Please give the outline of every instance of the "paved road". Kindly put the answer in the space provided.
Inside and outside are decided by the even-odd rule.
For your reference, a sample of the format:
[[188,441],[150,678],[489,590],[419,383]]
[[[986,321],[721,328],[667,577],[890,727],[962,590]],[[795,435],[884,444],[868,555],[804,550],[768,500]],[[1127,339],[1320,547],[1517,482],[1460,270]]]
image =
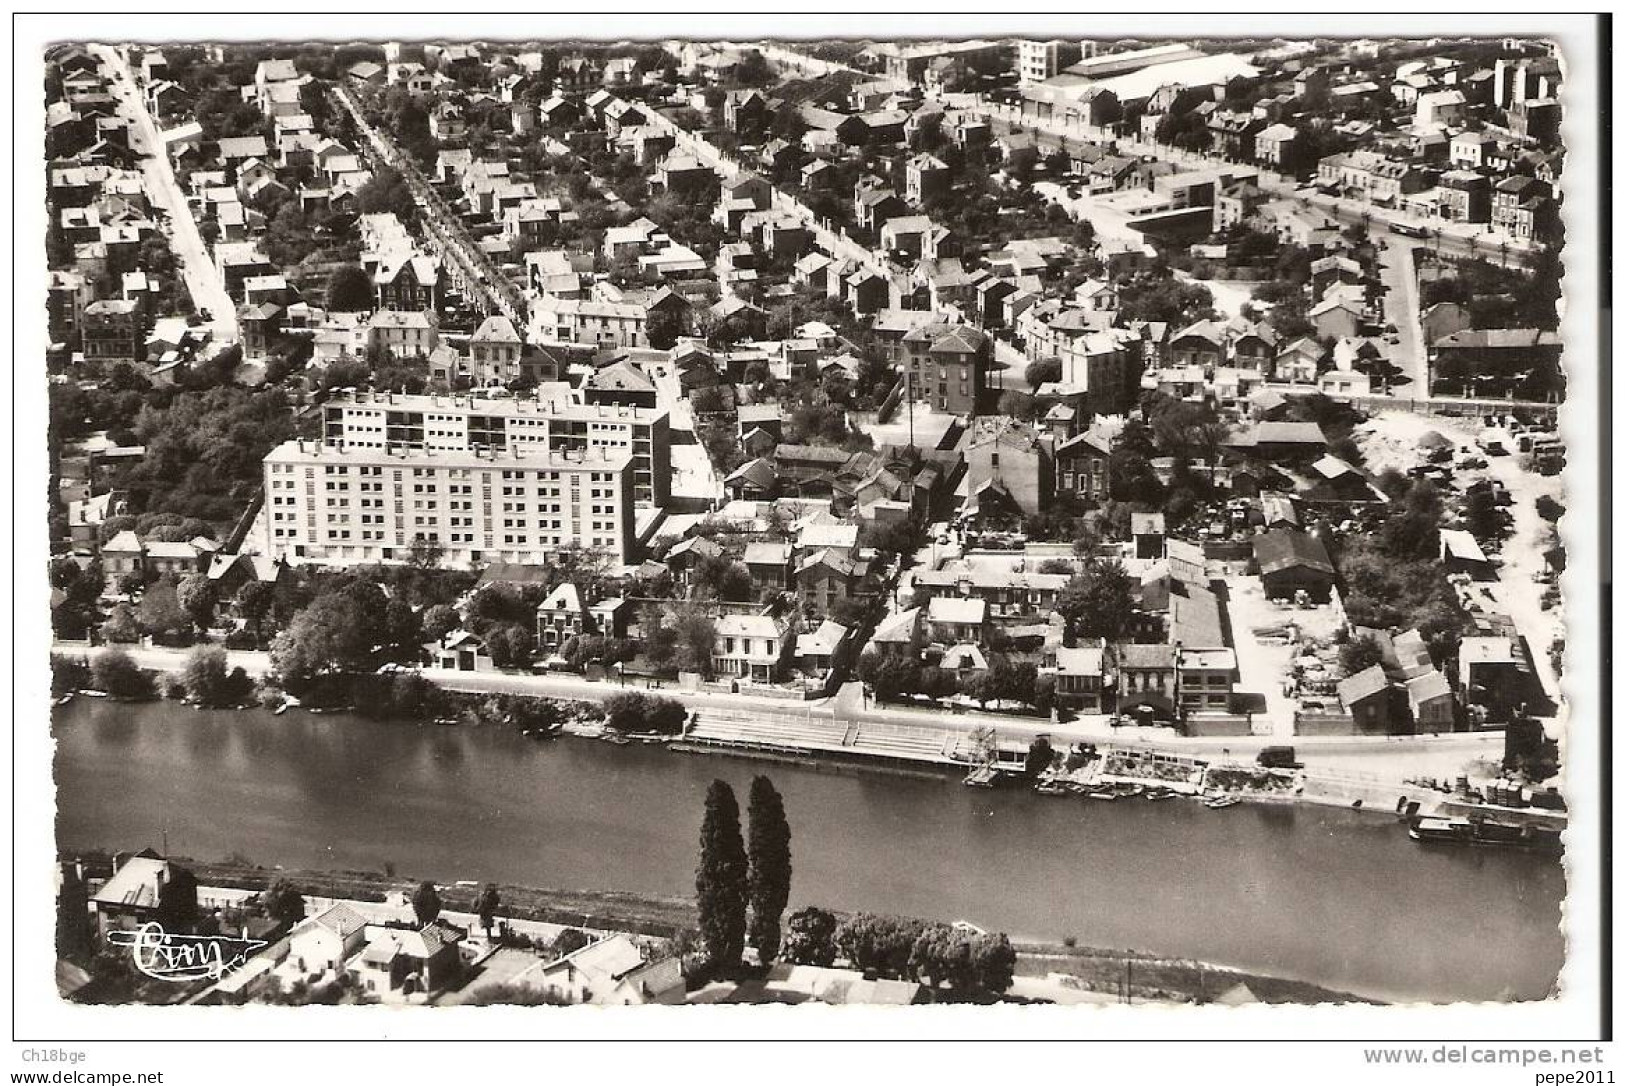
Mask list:
[[[1023,743],[1040,734],[1051,736],[1058,744],[1089,741],[1172,750],[1191,755],[1247,760],[1264,746],[1281,741],[1271,734],[1214,738],[1178,737],[1165,728],[1112,727],[1105,716],[1083,717],[1061,725],[1039,718],[872,706],[859,713],[839,713],[842,718],[885,724],[936,727],[960,733],[993,726],[1004,739]],[[1499,757],[1503,737],[1495,732],[1393,737],[1298,737],[1293,740],[1303,754],[1336,766],[1394,779],[1412,775],[1420,765],[1444,762],[1453,768],[1474,758]],[[425,667],[423,677],[449,690],[482,693],[506,693],[598,701],[624,688],[616,682],[592,682],[577,676],[557,673],[540,675],[452,671]],[[798,720],[835,718],[833,699],[803,702],[733,693],[689,693],[670,683],[653,689],[696,710],[746,711],[766,719]],[[187,656],[186,650],[136,647],[129,650],[138,666],[163,673],[182,670]],[[228,661],[257,677],[270,669],[267,653],[230,651]],[[93,657],[103,650],[71,643],[55,645],[55,651]],[[623,689],[646,690],[641,683],[630,683]]]
[[123,53],[109,46],[93,45],[90,49],[98,56],[104,70],[112,77],[119,112],[131,122],[131,149],[143,154],[142,171],[149,200],[166,211],[171,228],[168,237],[171,248],[179,258],[184,278],[196,308],[210,310],[212,338],[219,348],[236,342],[239,338],[234,305],[202,239],[190,209],[176,179],[154,121]]
[[1380,275],[1384,288],[1384,319],[1396,327],[1399,338],[1393,349],[1392,359],[1397,367],[1405,371],[1410,381],[1400,389],[1410,397],[1426,397],[1430,391],[1430,368],[1420,323],[1420,301],[1415,276],[1414,251],[1419,243],[1414,239],[1388,233],[1384,240],[1385,248],[1379,253]]
[[472,238],[464,222],[423,176],[416,163],[385,134],[370,124],[346,88],[335,86],[332,95],[350,114],[367,141],[362,150],[370,157],[396,168],[407,182],[421,211],[420,222],[424,238],[448,265],[448,269],[463,288],[463,293],[483,314],[498,308],[522,331],[527,325],[527,308],[522,292],[507,279]]

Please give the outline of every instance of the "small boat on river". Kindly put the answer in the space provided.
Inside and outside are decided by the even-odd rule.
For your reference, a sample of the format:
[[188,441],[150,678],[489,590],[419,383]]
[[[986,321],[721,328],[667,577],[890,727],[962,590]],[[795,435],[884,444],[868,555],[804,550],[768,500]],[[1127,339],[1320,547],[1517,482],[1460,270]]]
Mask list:
[[1204,805],[1208,808],[1217,810],[1224,809],[1241,804],[1241,799],[1235,796],[1220,796],[1206,800]]

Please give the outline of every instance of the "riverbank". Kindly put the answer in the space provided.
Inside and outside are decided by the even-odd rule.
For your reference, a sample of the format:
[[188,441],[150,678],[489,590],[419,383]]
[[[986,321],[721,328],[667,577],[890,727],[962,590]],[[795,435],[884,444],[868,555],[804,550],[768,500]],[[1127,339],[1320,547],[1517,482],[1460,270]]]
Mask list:
[[[1549,857],[1524,852],[1418,846],[1397,819],[1305,804],[1246,804],[1215,812],[1196,802],[1066,800],[1021,789],[966,789],[951,776],[928,779],[721,757],[677,756],[653,744],[531,740],[512,727],[445,727],[345,714],[197,711],[166,702],[134,704],[79,698],[52,714],[60,849],[151,848],[213,860],[240,855],[267,869],[419,873],[441,882],[617,889],[680,902],[690,895],[705,792],[716,778],[744,793],[757,773],[770,774],[793,822],[796,886],[791,905],[967,921],[1029,942],[1143,949],[1386,1000],[1540,998],[1562,965],[1563,868]],[[579,923],[615,900],[590,896],[551,904]],[[683,909],[643,919],[683,922]]]
[[[931,729],[946,737],[960,737],[989,726],[1010,742],[1026,742],[1043,733],[1057,743],[1089,742],[1171,749],[1194,756],[1251,758],[1264,748],[1283,741],[1271,734],[1212,738],[1175,735],[1168,728],[1114,727],[1106,715],[1084,716],[1063,723],[1036,717],[870,704],[857,708],[837,704],[838,698],[796,703],[746,692],[691,691],[671,683],[652,691],[681,702],[690,709],[770,720],[785,718],[840,719]],[[1500,762],[1504,739],[1498,732],[1478,732],[1412,736],[1304,736],[1293,739],[1301,760],[1339,774],[1380,777],[1394,783],[1421,775],[1451,780],[1473,761]],[[510,694],[553,699],[597,702],[623,690],[644,690],[637,684],[624,685],[565,673],[468,672],[423,667],[417,673],[441,690],[470,694]],[[185,668],[186,650],[121,645],[143,670],[173,672]],[[227,661],[256,679],[270,671],[269,653],[230,650]],[[53,652],[92,658],[103,649],[78,642],[57,642]]]
[[[972,769],[978,732],[993,732],[999,745],[1020,751],[1042,734],[1058,749],[1086,743],[1199,760],[1239,772],[1255,768],[1253,758],[1272,741],[1272,736],[1236,736],[1217,740],[1178,736],[1165,729],[1113,728],[1091,717],[1068,721],[869,705],[853,695],[795,704],[751,694],[688,690],[679,685],[661,686],[659,695],[680,704],[689,715],[679,749],[805,766],[933,777]],[[1219,789],[1247,801],[1311,805],[1391,816],[1401,813],[1433,815],[1446,795],[1413,783],[1421,778],[1455,779],[1469,763],[1491,764],[1500,758],[1500,737],[1465,733],[1423,737],[1307,737],[1296,746],[1305,768],[1292,789]],[[641,689],[562,673],[540,675],[424,669],[406,673],[424,698],[431,689],[447,711],[458,705],[458,713],[488,697],[535,700],[571,708],[567,719],[550,709],[535,724],[562,723],[567,731],[596,736],[600,704],[609,696]],[[184,651],[144,648],[131,651],[138,665],[158,674],[184,667]],[[230,661],[252,675],[264,675],[270,664],[264,653],[232,653]],[[369,700],[370,707],[387,706],[398,700],[384,692]],[[94,654],[99,650],[59,643],[58,651]],[[358,679],[384,684],[398,676],[367,676]],[[395,706],[407,716],[440,716]]]
[[[1208,963],[1112,949],[1018,940],[1016,973],[1020,977],[1047,978],[1051,985],[1138,1002],[1212,1002],[1242,986],[1259,1002],[1282,1003],[1374,1002],[1351,994],[1303,982],[1234,969]],[[668,939],[695,928],[698,918],[692,899],[621,891],[548,888],[499,883],[500,918],[601,931],[619,931]],[[382,903],[395,894],[409,897],[421,880],[374,872],[267,868],[244,862],[211,862],[176,856],[171,858],[192,872],[201,885],[258,892],[280,877],[306,897]],[[475,913],[479,885],[436,885],[444,910],[449,913]],[[107,856],[77,854],[61,858],[84,862],[88,874],[104,878],[112,868]]]
[[[1068,727],[1023,720],[965,731],[967,722],[950,714],[898,722],[880,712],[852,708],[853,696],[792,710],[779,706],[746,710],[676,686],[654,696],[671,711],[670,734],[636,737],[678,752],[728,756],[827,772],[864,772],[932,780],[981,776],[976,783],[1027,786],[1021,766],[1028,745],[1038,736],[1063,744],[1057,756],[1068,756],[1068,782],[1079,796],[1095,790],[1094,774],[1114,758],[1119,764],[1103,783],[1239,802],[1318,806],[1355,811],[1389,819],[1440,815],[1453,794],[1409,780],[1329,768],[1268,770],[1222,747],[1219,756],[1200,757],[1171,738],[1154,745],[1114,734],[1106,741],[1077,738]],[[572,736],[628,743],[623,733],[606,728],[604,699],[623,694],[643,696],[637,688],[578,680],[583,689],[551,688],[549,695],[511,691],[488,693],[427,679],[421,671],[356,675],[326,693],[360,698],[364,709],[349,709],[327,697],[324,708],[288,699],[275,710],[322,714],[352,711],[375,717],[405,716],[415,724],[512,726],[531,737]],[[1101,754],[1074,773],[1066,742]],[[1553,811],[1532,815],[1548,832],[1561,833],[1567,819]],[[1178,767],[1180,779],[1170,787],[1167,767]],[[1044,788],[1059,783],[1045,775]],[[994,768],[993,751],[1002,759]]]

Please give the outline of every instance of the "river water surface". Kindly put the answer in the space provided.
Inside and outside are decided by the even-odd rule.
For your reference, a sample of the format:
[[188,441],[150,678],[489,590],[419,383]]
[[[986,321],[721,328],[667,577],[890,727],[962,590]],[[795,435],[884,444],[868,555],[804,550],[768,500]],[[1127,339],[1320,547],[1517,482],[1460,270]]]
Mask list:
[[1312,807],[1241,806],[1216,812],[1187,801],[1102,803],[855,771],[835,772],[570,739],[538,744],[506,730],[377,722],[349,716],[196,711],[169,703],[123,704],[81,698],[55,713],[58,842],[66,849],[158,847],[165,832],[171,852],[213,861],[238,853],[261,865],[379,870],[389,863],[403,876],[690,895],[704,792],[713,777],[730,781],[743,804],[751,775],[766,772],[782,792],[793,833],[793,909],[805,903],[967,921],[1014,935],[1196,958],[1382,998],[1435,1000],[1541,998],[1561,970],[1563,875],[1559,858],[1535,853],[1416,845],[1389,817]]

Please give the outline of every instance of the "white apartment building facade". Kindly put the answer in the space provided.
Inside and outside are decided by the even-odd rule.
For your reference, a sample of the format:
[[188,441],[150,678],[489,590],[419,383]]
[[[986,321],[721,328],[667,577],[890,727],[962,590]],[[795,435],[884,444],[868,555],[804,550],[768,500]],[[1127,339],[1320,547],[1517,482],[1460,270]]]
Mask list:
[[636,549],[630,453],[604,449],[581,454],[540,451],[386,452],[378,449],[294,440],[276,447],[264,460],[266,538],[271,556],[296,564],[337,566],[407,562],[415,544],[439,545],[442,565],[463,569],[491,562],[545,564],[567,548],[590,549],[623,566]]
[[1021,86],[1031,86],[1052,79],[1068,66],[1080,60],[1096,55],[1098,45],[1093,41],[1068,41],[1056,39],[1047,41],[1025,40],[1018,42],[1018,69]]
[[500,454],[625,452],[632,457],[632,498],[638,505],[661,506],[669,499],[671,475],[669,417],[664,409],[611,404],[587,404],[569,396],[530,398],[362,393],[330,399],[323,409],[323,438],[328,444],[381,451],[421,452],[432,455],[480,450]]
[[535,306],[530,317],[530,337],[533,342],[574,342],[595,344],[600,347],[647,347],[647,309],[640,305],[556,298],[545,295]]

